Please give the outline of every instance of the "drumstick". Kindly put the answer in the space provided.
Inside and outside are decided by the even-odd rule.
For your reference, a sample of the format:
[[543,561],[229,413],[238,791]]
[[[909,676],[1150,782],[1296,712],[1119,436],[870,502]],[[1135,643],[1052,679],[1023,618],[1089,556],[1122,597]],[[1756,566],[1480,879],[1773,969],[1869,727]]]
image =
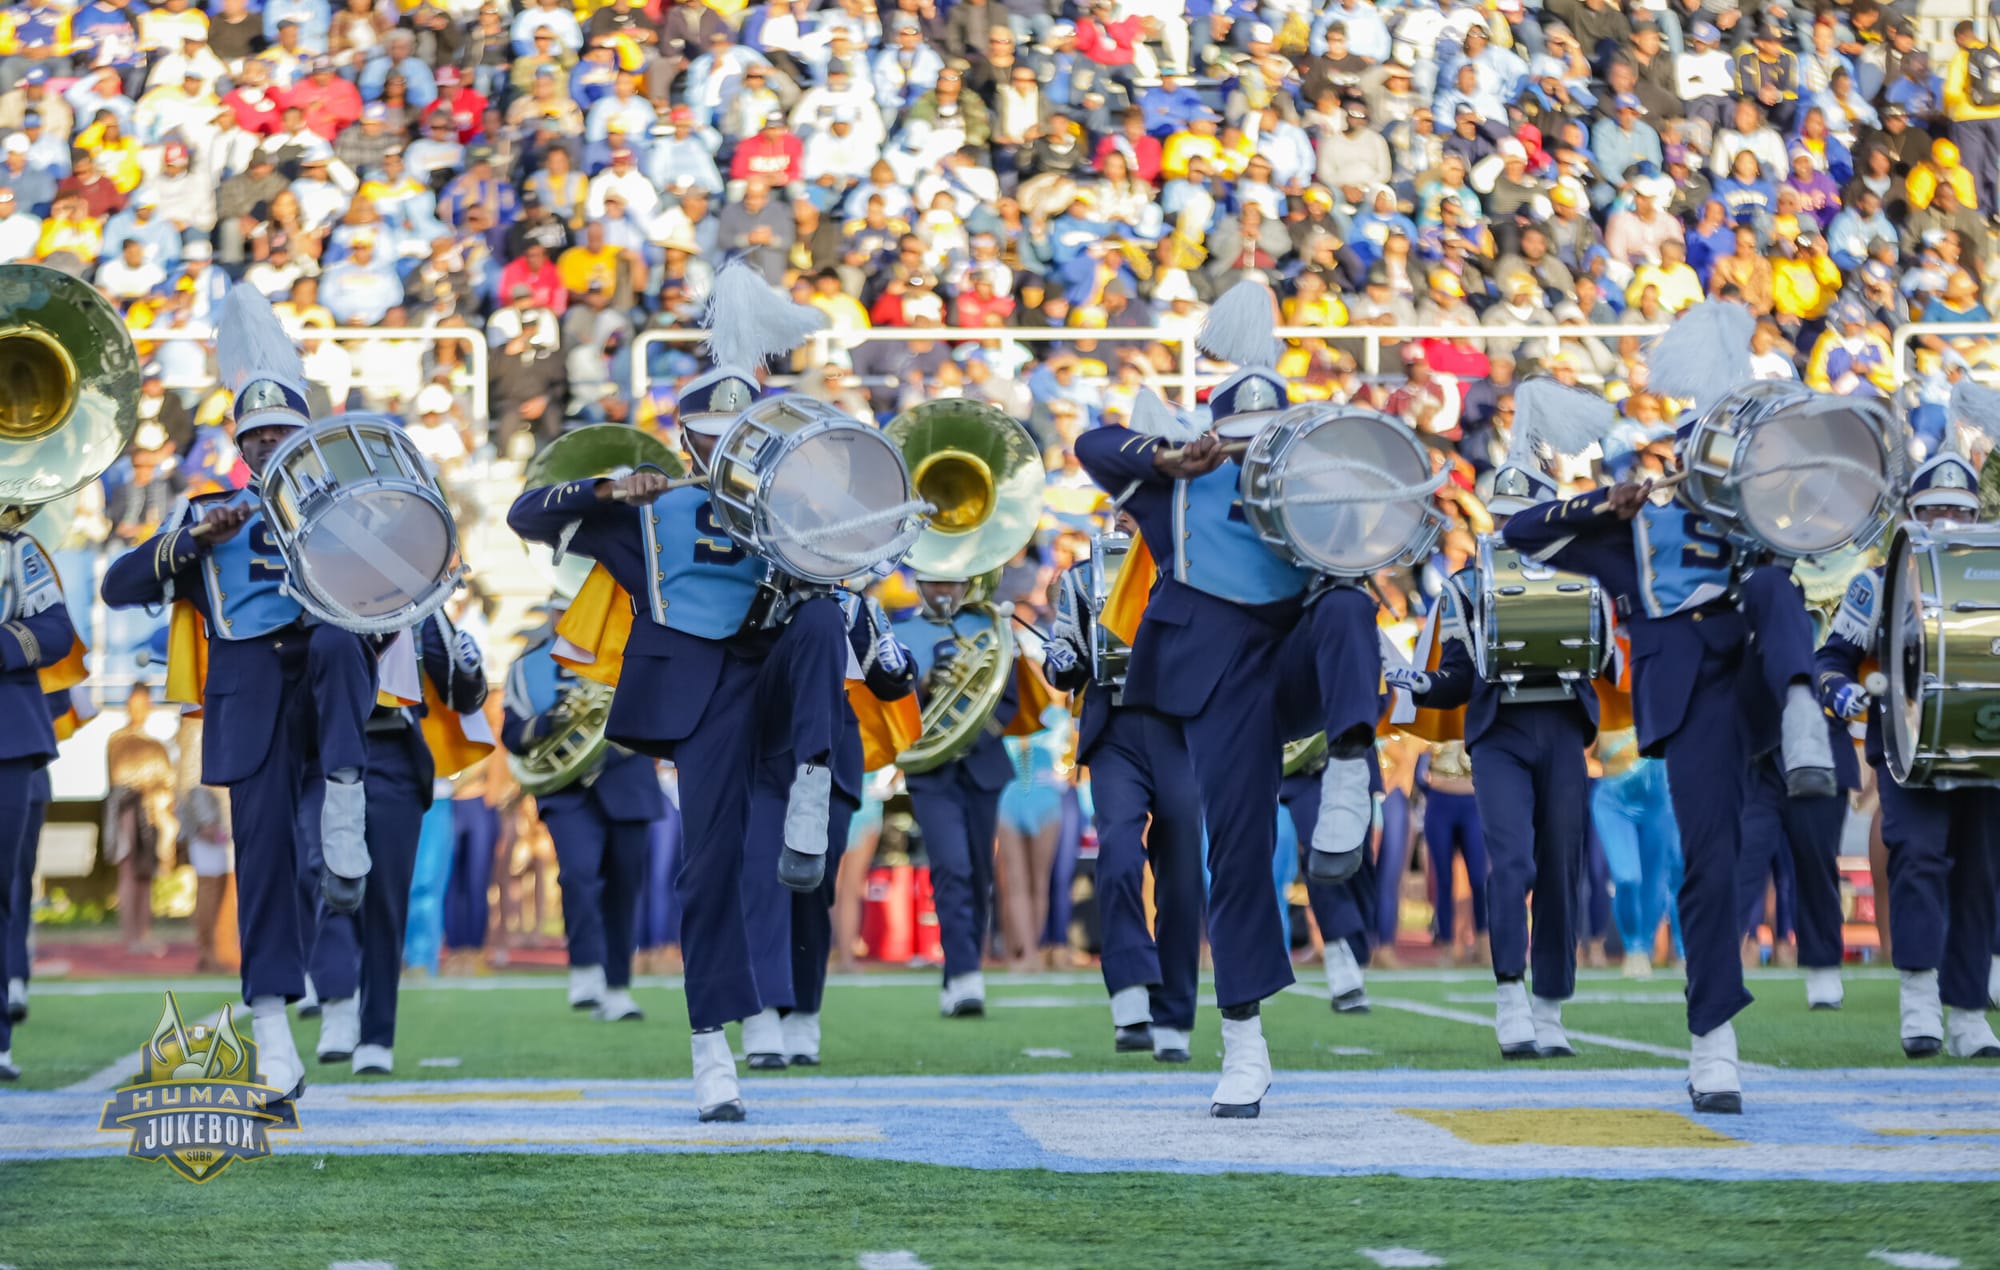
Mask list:
[[[1224,443],[1220,448],[1220,453],[1227,455],[1235,455],[1243,453],[1251,446],[1251,440],[1238,440]],[[1166,448],[1156,452],[1160,456],[1171,462],[1180,460],[1186,452],[1187,446]]]
[[1882,672],[1876,671],[1867,675],[1864,681],[1864,689],[1870,696],[1880,698],[1887,693],[1889,686],[1887,678]]
[[1673,488],[1688,479],[1694,474],[1692,469],[1685,468],[1670,475],[1650,481],[1651,488],[1655,490]]

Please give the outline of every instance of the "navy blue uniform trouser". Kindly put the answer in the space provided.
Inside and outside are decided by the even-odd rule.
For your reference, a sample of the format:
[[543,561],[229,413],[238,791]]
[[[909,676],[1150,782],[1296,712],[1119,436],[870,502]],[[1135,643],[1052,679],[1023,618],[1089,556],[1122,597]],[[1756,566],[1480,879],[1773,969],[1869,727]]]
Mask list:
[[[26,843],[32,809],[38,802],[31,797],[31,785],[36,772],[45,762],[37,756],[0,760],[0,932],[9,929],[14,900],[17,871],[33,866],[23,864],[32,851]],[[6,977],[25,977],[25,958],[16,968],[9,942],[0,946],[0,988]],[[0,1052],[11,1049],[11,1027],[5,1008],[0,1006]]]
[[[1088,758],[1099,845],[1095,879],[1102,933],[1101,969],[1109,993],[1140,985],[1148,987],[1152,1022],[1164,1027],[1191,1031],[1196,1007],[1203,903],[1202,822],[1198,796],[1176,721],[1137,707],[1114,707]],[[1157,934],[1148,930],[1144,900],[1144,871],[1149,860],[1153,868]]]
[[1566,1000],[1574,991],[1577,917],[1589,827],[1589,787],[1585,756],[1587,725],[1579,708],[1569,701],[1500,706],[1494,723],[1469,749],[1489,871],[1486,879],[1487,917],[1493,967],[1497,980],[1519,979],[1530,966],[1529,901],[1532,892],[1532,985],[1535,995],[1552,1000]]
[[759,756],[788,749],[802,762],[828,763],[845,703],[846,629],[839,605],[828,599],[816,599],[801,605],[762,656],[726,655],[704,713],[689,735],[673,744],[671,756],[678,770],[683,828],[682,855],[676,884],[681,910],[681,938],[690,1026],[702,1031],[759,1013],[762,1008],[742,906],[742,881]]
[[479,797],[454,799],[452,804],[454,837],[453,858],[443,905],[443,932],[445,945],[456,950],[478,950],[485,945],[489,919],[488,895],[500,825],[498,811]]
[[836,786],[830,797],[827,851],[821,885],[810,892],[795,892],[777,880],[776,871],[783,844],[783,825],[794,766],[788,753],[779,761],[762,763],[755,792],[742,881],[742,901],[758,995],[764,1007],[817,1013],[825,982],[832,939],[831,913],[840,861],[845,849],[848,830],[859,803]]
[[1769,754],[1754,764],[1742,817],[1742,841],[1737,870],[1737,896],[1740,909],[1738,932],[1745,937],[1756,930],[1764,909],[1765,883],[1781,853],[1791,863],[1795,920],[1800,965],[1817,968],[1839,967],[1844,956],[1837,858],[1847,804],[1844,796],[1793,799],[1787,795],[1781,761]]
[[1489,921],[1486,880],[1490,869],[1476,795],[1448,793],[1432,789],[1426,791],[1423,821],[1424,838],[1434,892],[1433,940],[1449,944],[1455,937],[1455,889],[1452,865],[1455,854],[1463,854],[1469,882],[1474,932],[1487,933]]
[[29,938],[32,922],[32,890],[39,840],[48,805],[47,800],[31,795],[18,858],[13,863],[13,878],[4,921],[0,921],[0,931],[4,931],[5,944],[0,949],[0,983],[8,979],[29,980],[31,967]]
[[1893,964],[1900,970],[1937,970],[1941,1002],[1956,1009],[1981,1010],[1987,1008],[1991,942],[1995,920],[1994,827],[2000,815],[2000,794],[1988,789],[1932,790],[1898,786],[1883,764],[1876,765],[1882,808],[1882,834],[1888,852],[1889,914]]
[[634,943],[636,906],[643,881],[649,838],[649,821],[613,821],[598,805],[593,796],[541,807],[542,820],[549,830],[557,854],[569,965],[576,967],[602,965],[608,987],[629,986]]
[[269,703],[274,715],[270,747],[255,772],[228,785],[235,850],[242,990],[245,1000],[272,994],[294,1001],[304,996],[306,971],[317,925],[317,875],[325,770],[366,772],[365,722],[375,703],[374,657],[360,636],[320,625],[303,638],[282,640],[284,673],[277,699]]
[[[1361,965],[1370,960],[1370,932],[1374,929],[1377,898],[1376,868],[1367,844],[1362,844],[1362,867],[1348,880],[1330,886],[1306,880],[1308,902],[1323,940],[1329,943],[1346,941]],[[1283,779],[1280,799],[1292,818],[1302,863],[1316,828],[1321,795],[1321,782],[1319,774],[1300,774]]]
[[1736,875],[1747,786],[1750,779],[1750,745],[1739,691],[1744,654],[1740,648],[1723,654],[1707,649],[1689,693],[1686,713],[1680,727],[1664,742],[1669,790],[1681,837],[1684,873],[1677,900],[1687,963],[1687,1014],[1690,1033],[1701,1036],[1730,1020],[1753,999],[1744,986],[1737,928]]
[[962,761],[955,761],[930,772],[906,778],[913,810],[922,832],[944,956],[943,976],[947,980],[980,970],[992,920],[995,838],[1000,790],[980,789]]
[[370,732],[367,739],[366,838],[372,864],[359,913],[348,915],[320,908],[318,936],[310,963],[315,985],[322,1000],[341,1000],[360,993],[360,1043],[393,1046],[404,937],[421,824],[432,794],[426,761],[420,771],[411,746],[424,744],[412,727],[393,733]]

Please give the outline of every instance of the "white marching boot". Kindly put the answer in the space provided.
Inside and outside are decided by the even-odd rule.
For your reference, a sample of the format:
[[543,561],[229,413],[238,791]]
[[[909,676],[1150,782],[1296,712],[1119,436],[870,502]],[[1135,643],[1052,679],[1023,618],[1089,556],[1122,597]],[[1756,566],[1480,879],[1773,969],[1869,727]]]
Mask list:
[[361,1044],[354,1050],[351,1062],[351,1072],[356,1075],[389,1075],[393,1073],[393,1055],[390,1047],[371,1044]]
[[2000,1042],[1983,1011],[1954,1009],[1950,1011],[1947,1022],[1947,1052],[1950,1056],[1960,1058],[1991,1059],[2000,1058]]
[[1809,687],[1801,683],[1788,687],[1781,725],[1781,757],[1785,769],[1788,796],[1796,798],[1833,796],[1838,791],[1825,713]]
[[11,1050],[0,1050],[0,1082],[11,1082],[19,1079],[21,1073],[19,1067],[12,1061]]
[[1161,1026],[1153,1026],[1152,1031],[1153,1054],[1156,1062],[1171,1063],[1188,1063],[1191,1058],[1190,1046],[1191,1037],[1189,1032]]
[[692,1035],[694,1093],[700,1122],[737,1122],[745,1119],[746,1113],[740,1094],[734,1059],[724,1031],[718,1029]]
[[340,1000],[330,1000],[323,1003],[316,1055],[320,1063],[327,1064],[349,1061],[359,1041],[358,996],[351,996]]
[[322,1002],[311,976],[306,975],[304,994],[295,1005],[299,1019],[319,1017],[322,1007]]
[[1220,1118],[1258,1118],[1262,1100],[1270,1087],[1272,1070],[1267,1047],[1261,1029],[1261,1017],[1254,1015],[1246,1019],[1235,1020],[1224,1018],[1221,1024],[1224,1052],[1221,1077],[1212,1096],[1210,1116]]
[[741,1039],[747,1067],[752,1071],[783,1070],[786,1066],[783,1023],[776,1008],[767,1008],[757,1014],[746,1018],[741,1023]]
[[1503,1059],[1523,1059],[1537,1057],[1536,1031],[1526,985],[1519,980],[1496,983],[1496,1004],[1495,1023],[1497,1039]]
[[637,1005],[628,988],[605,988],[599,1005],[593,1012],[593,1018],[600,1021],[611,1022],[644,1020],[643,1012]]
[[782,1019],[783,1049],[789,1066],[816,1067],[821,1063],[820,1053],[821,1031],[819,1014],[796,1010]]
[[1365,989],[1364,973],[1346,939],[1337,939],[1327,943],[1324,950],[1324,963],[1332,1009],[1338,1013],[1368,1013],[1370,1008]]
[[1807,967],[1805,979],[1805,989],[1808,1006],[1813,1010],[1840,1010],[1844,1002],[1844,992],[1840,967]]
[[1693,1036],[1691,1042],[1692,1052],[1688,1088],[1694,1111],[1707,1114],[1740,1114],[1742,1110],[1741,1084],[1736,1040],[1732,1024],[1725,1023],[1708,1033]]
[[1530,1011],[1537,1055],[1542,1058],[1573,1057],[1575,1052],[1568,1040],[1561,1021],[1562,1001],[1537,995],[1531,998]]
[[1940,1001],[1937,970],[1902,971],[1899,997],[1901,1042],[1906,1058],[1935,1057],[1941,1051],[1944,1034],[1942,1005]]
[[303,1092],[305,1085],[305,1068],[295,1045],[281,997],[258,997],[252,1003],[253,1039],[258,1049],[258,1066],[264,1085],[277,1091],[276,1100],[280,1101],[296,1097]]
[[784,824],[784,844],[777,870],[778,880],[792,891],[807,892],[817,889],[823,880],[826,854],[828,848],[831,787],[830,767],[805,764],[800,765],[789,793]]
[[1149,990],[1143,985],[1132,985],[1113,993],[1109,999],[1114,1031],[1114,1047],[1116,1052],[1150,1052],[1154,1047],[1151,1025],[1151,1011]]
[[1322,775],[1319,813],[1312,837],[1306,868],[1308,880],[1322,885],[1337,884],[1358,873],[1372,822],[1373,805],[1365,759],[1330,760]]
[[975,971],[947,979],[941,991],[940,1010],[943,1017],[983,1017],[985,992],[982,972]]
[[604,971],[601,965],[573,966],[569,968],[567,998],[570,1008],[580,1010],[593,1010],[600,1005],[607,989]]

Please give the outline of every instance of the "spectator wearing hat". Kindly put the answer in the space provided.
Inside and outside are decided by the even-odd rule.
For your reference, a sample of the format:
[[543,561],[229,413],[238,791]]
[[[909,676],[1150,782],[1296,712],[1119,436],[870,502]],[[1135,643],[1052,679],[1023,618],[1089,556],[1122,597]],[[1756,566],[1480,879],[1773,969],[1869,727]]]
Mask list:
[[212,81],[205,81],[197,68],[190,64],[179,79],[167,80],[148,90],[136,103],[133,110],[133,134],[148,144],[159,143],[171,133],[182,133],[191,126],[198,126],[213,118],[220,103]]
[[[1656,173],[1664,158],[1659,133],[1643,118],[1645,111],[1637,95],[1622,92],[1612,100],[1612,116],[1598,121],[1591,133],[1591,148],[1604,179],[1592,193],[1592,202],[1599,207],[1609,207],[1615,194],[1627,183],[1629,170],[1641,163],[1650,163]],[[1658,201],[1664,206],[1665,194]]]
[[651,217],[659,205],[659,192],[637,168],[634,152],[622,143],[616,143],[611,151],[609,166],[590,180],[586,204],[587,218],[598,218],[604,215],[607,196],[615,191],[629,212],[643,220]]
[[1827,328],[1814,344],[1804,377],[1807,386],[1817,391],[1851,396],[1886,397],[1896,388],[1891,351],[1882,335],[1868,327],[1864,307],[1852,299],[1837,302],[1830,311]]
[[1893,243],[1896,239],[1895,227],[1886,215],[1881,197],[1875,190],[1863,185],[1853,193],[1853,202],[1841,210],[1826,226],[1829,254],[1844,272],[1858,270],[1868,257],[1871,245],[1879,240]]
[[1824,230],[1841,208],[1839,187],[1828,173],[1817,166],[1814,155],[1802,145],[1795,143],[1790,153],[1791,170],[1783,186],[1796,194],[1801,213],[1810,216],[1817,227]]
[[528,0],[516,15],[510,29],[512,48],[515,56],[526,56],[533,51],[532,35],[536,30],[547,29],[554,32],[559,42],[568,49],[577,50],[583,47],[584,35],[572,9],[556,0]]
[[275,95],[280,108],[296,108],[300,110],[307,128],[330,143],[360,118],[363,108],[360,94],[351,83],[335,75],[331,59],[323,54],[314,56],[307,64],[307,73],[289,88]]
[[935,85],[944,63],[938,52],[923,41],[921,24],[914,15],[899,12],[887,22],[887,44],[875,53],[870,70],[876,102],[881,111],[885,128],[893,128],[901,113]]
[[1720,47],[1721,33],[1711,21],[1697,20],[1690,29],[1689,46],[1676,58],[1674,87],[1688,118],[1701,121],[1718,130],[1725,126],[1731,112],[1730,103],[1735,91],[1734,60]]
[[1906,180],[1906,194],[1910,208],[1917,212],[1929,207],[1938,189],[1946,184],[1951,187],[1959,203],[1968,208],[1983,210],[1989,205],[1980,203],[1980,176],[1961,160],[1961,147],[1952,140],[1940,139],[1933,143],[1927,157],[1912,168]]
[[19,210],[38,216],[50,210],[56,193],[57,183],[56,177],[28,163],[32,143],[26,134],[16,133],[8,136],[0,146],[0,186],[14,191]]
[[113,256],[122,251],[123,244],[129,240],[137,241],[147,262],[161,266],[165,272],[178,266],[183,248],[180,229],[159,215],[158,196],[145,187],[141,187],[130,200],[127,209],[107,219],[104,231],[103,250],[106,256]]
[[1749,45],[1734,56],[1736,91],[1740,97],[1756,101],[1777,126],[1786,127],[1792,122],[1800,88],[1798,56],[1784,44],[1784,34],[1778,22],[1767,14],[1756,26]]
[[30,115],[38,117],[51,133],[61,137],[65,146],[73,130],[73,111],[65,100],[48,89],[49,74],[45,68],[35,67],[25,73],[12,88],[0,94],[0,131],[25,128]]
[[41,218],[21,205],[15,189],[0,185],[0,263],[32,262],[38,255],[43,222]]
[[1843,280],[1838,267],[1827,254],[1823,237],[1812,229],[1804,229],[1789,242],[1789,254],[1782,254],[1773,264],[1774,317],[1780,329],[1795,346],[1802,346],[1818,335],[1825,316],[1838,294]]
[[312,51],[323,52],[327,50],[331,25],[331,14],[327,0],[264,0],[261,9],[262,33],[266,39],[275,42],[283,26],[290,24],[297,28],[301,44]]

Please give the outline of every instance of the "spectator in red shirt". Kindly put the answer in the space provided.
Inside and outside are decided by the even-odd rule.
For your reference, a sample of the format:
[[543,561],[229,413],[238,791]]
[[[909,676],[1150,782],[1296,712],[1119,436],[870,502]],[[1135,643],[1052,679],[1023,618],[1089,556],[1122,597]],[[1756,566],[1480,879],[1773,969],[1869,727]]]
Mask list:
[[460,145],[469,145],[483,135],[488,99],[464,81],[460,70],[453,66],[445,66],[436,71],[437,97],[431,110],[448,112],[458,132]]
[[56,196],[75,195],[84,201],[88,216],[101,219],[123,210],[126,203],[125,195],[120,192],[112,180],[98,172],[92,155],[80,150],[75,152],[72,163],[72,175],[58,182]]
[[1114,0],[1092,0],[1089,16],[1077,23],[1077,50],[1092,61],[1105,66],[1128,67],[1133,63],[1136,45],[1144,38],[1140,18],[1116,19]]
[[517,286],[529,288],[536,306],[549,309],[559,317],[565,313],[569,300],[569,293],[545,246],[539,241],[530,240],[521,256],[507,264],[501,271],[499,294],[511,296]]
[[795,184],[803,179],[803,147],[799,138],[787,130],[784,117],[775,111],[767,115],[759,132],[738,145],[731,160],[730,173],[732,181],[762,180],[774,188]]
[[1137,107],[1131,107],[1121,117],[1119,134],[1106,134],[1099,142],[1093,156],[1093,165],[1101,174],[1106,156],[1115,150],[1124,152],[1133,175],[1146,182],[1157,185],[1161,166],[1162,143],[1146,132],[1143,112]]
[[261,136],[274,135],[282,129],[282,109],[276,95],[266,87],[267,71],[263,62],[252,59],[245,62],[235,87],[222,98],[222,104],[231,109],[240,128]]
[[323,56],[312,60],[310,73],[296,82],[290,89],[270,94],[280,108],[300,108],[308,129],[331,143],[342,130],[359,120],[362,104],[358,91],[352,84],[336,76],[331,59]]
[[970,287],[958,295],[954,325],[965,328],[978,328],[990,325],[989,318],[997,318],[1000,325],[1005,325],[1017,306],[1013,296],[997,290],[993,270],[975,268],[970,273]]

